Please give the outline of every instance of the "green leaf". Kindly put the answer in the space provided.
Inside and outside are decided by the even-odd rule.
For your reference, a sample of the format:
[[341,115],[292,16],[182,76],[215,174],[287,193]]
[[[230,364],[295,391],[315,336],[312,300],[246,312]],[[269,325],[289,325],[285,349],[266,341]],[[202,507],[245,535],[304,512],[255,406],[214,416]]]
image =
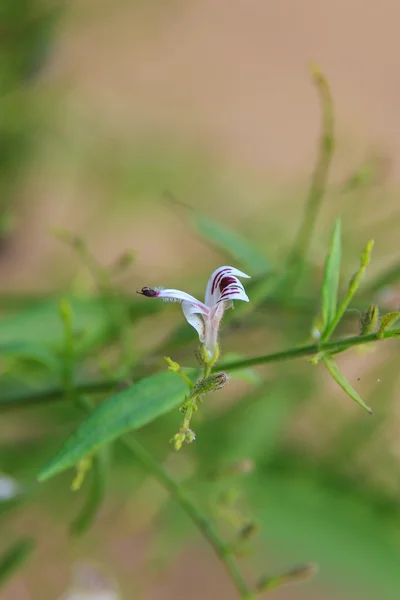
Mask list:
[[36,542],[31,538],[26,537],[19,540],[9,547],[0,558],[0,587],[4,585],[6,582],[13,574],[25,561],[33,550]]
[[[60,318],[59,309],[59,301],[56,299],[0,319],[0,337],[2,345],[13,344],[20,344],[21,348],[25,345],[31,348],[35,345],[57,346],[63,342],[64,337],[63,324]],[[70,298],[69,302],[74,316],[74,332],[78,338],[78,346],[91,346],[102,338],[112,326],[104,301],[99,298]]]
[[198,213],[191,214],[191,222],[198,233],[215,247],[229,256],[249,270],[254,275],[265,273],[271,269],[268,261],[248,241],[227,226],[213,220]]
[[335,317],[336,312],[340,273],[341,253],[341,220],[339,217],[335,223],[331,241],[330,249],[325,264],[324,275],[322,287],[322,321],[324,331],[328,329]]
[[396,322],[400,319],[400,313],[399,311],[396,311],[388,313],[387,314],[383,316],[381,320],[381,324],[379,330],[377,334],[378,339],[383,339],[384,335],[389,328]]
[[181,404],[188,387],[183,380],[177,376],[168,372],[158,374],[141,380],[128,389],[114,395],[109,398],[86,419],[69,439],[58,455],[49,462],[41,471],[38,476],[38,481],[44,481],[71,467],[79,461],[97,451],[101,446],[110,442],[127,432],[141,427]]
[[371,258],[371,254],[374,244],[374,240],[370,240],[367,244],[361,255],[360,266],[358,270],[351,279],[348,290],[344,298],[335,312],[334,317],[325,329],[322,337],[322,341],[327,341],[333,333],[351,302],[360,285]]
[[357,392],[353,388],[343,375],[339,370],[335,362],[329,357],[325,357],[323,360],[327,368],[332,376],[342,389],[358,404],[368,412],[372,415],[373,413],[372,409],[365,404]]
[[85,503],[81,511],[71,524],[70,529],[71,534],[76,535],[81,535],[91,526],[97,515],[105,497],[107,468],[109,462],[108,447],[103,446],[93,459],[93,465],[90,472],[91,476],[90,485],[90,489]]
[[47,366],[48,368],[55,369],[60,365],[57,359],[45,346],[31,342],[25,343],[21,341],[11,341],[4,343],[0,343],[0,355],[12,358],[22,358],[34,361],[38,363]]

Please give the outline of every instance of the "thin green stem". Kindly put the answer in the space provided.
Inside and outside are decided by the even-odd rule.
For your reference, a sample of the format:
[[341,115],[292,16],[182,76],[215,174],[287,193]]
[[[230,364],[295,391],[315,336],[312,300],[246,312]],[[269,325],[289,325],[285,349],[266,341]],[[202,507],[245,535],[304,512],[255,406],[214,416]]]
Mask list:
[[[327,352],[334,353],[346,350],[352,347],[395,337],[400,337],[400,329],[393,329],[385,332],[381,339],[376,333],[360,336],[349,337],[324,343],[301,346],[275,353],[223,363],[218,367],[213,367],[212,372],[220,369],[232,371],[248,367],[311,356],[319,352]],[[20,395],[16,394],[0,397],[0,406],[1,410],[30,406],[61,400],[65,397],[65,390],[59,386]],[[105,380],[77,383],[74,388],[76,393],[88,395],[112,392],[121,384],[121,380],[105,379]],[[141,379],[137,376],[135,382]]]
[[147,451],[137,440],[132,437],[126,437],[121,440],[126,448],[128,448],[144,468],[146,472],[151,474],[165,489],[167,489],[173,498],[181,507],[195,524],[212,547],[228,573],[240,596],[244,600],[250,600],[252,595],[245,581],[229,553],[227,553],[226,545],[216,532],[206,516],[190,498],[180,485],[175,482],[162,467]]
[[400,330],[392,330],[385,332],[384,338],[379,338],[377,333],[372,333],[367,335],[350,337],[324,343],[307,345],[275,353],[260,356],[252,358],[233,361],[221,364],[219,368],[230,371],[249,367],[299,358],[307,356],[312,356],[319,352],[327,352],[334,353],[348,349],[355,346],[378,341],[381,339],[386,339],[400,336]]
[[194,383],[191,380],[184,372],[181,368],[176,372],[183,380],[188,385],[189,389],[192,389],[194,387]]
[[319,94],[322,108],[322,130],[320,139],[318,155],[308,195],[304,217],[297,236],[287,262],[289,268],[294,273],[290,279],[291,286],[297,283],[302,265],[307,255],[313,232],[316,222],[319,210],[326,190],[330,166],[332,160],[334,149],[334,119],[333,102],[328,82],[318,67],[313,67],[313,78]]

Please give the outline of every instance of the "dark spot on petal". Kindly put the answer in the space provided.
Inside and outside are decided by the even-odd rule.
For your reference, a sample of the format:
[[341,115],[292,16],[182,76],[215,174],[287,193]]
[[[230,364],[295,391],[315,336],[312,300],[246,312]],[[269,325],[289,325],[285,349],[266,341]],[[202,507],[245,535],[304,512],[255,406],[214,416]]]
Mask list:
[[158,295],[158,294],[157,290],[152,289],[148,287],[143,287],[141,291],[137,291],[137,293],[143,295],[147,297],[157,297]]
[[236,284],[237,283],[237,279],[234,277],[230,276],[226,276],[222,278],[219,284],[219,288],[221,293],[230,285],[232,284]]

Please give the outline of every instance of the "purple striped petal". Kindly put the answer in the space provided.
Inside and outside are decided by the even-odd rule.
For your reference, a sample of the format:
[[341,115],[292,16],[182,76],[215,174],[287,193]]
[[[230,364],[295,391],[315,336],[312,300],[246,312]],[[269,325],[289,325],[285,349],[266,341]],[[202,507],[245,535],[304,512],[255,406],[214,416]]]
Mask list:
[[241,282],[239,281],[238,277],[249,278],[251,277],[235,268],[228,266],[222,266],[213,272],[207,284],[205,299],[205,304],[210,307],[212,307],[222,301],[231,300],[237,300],[250,301]]

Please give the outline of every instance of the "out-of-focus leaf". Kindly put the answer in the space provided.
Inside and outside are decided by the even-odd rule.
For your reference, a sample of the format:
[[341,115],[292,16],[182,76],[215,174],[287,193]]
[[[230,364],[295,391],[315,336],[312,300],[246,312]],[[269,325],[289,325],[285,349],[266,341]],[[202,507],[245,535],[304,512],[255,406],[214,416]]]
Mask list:
[[[55,346],[61,344],[64,336],[63,327],[59,314],[59,300],[53,300],[34,307],[0,319],[0,340],[3,345],[14,344],[15,349],[20,343],[21,352],[24,346],[30,347],[42,344],[50,346]],[[89,346],[101,339],[112,326],[104,301],[98,298],[70,298],[69,302],[74,315],[74,332],[77,337],[77,346]]]
[[29,342],[25,343],[21,341],[15,342],[12,341],[4,343],[0,342],[0,355],[12,358],[17,357],[32,360],[53,369],[58,367],[59,365],[57,358],[44,346],[39,344]]
[[85,457],[94,453],[103,445],[112,441],[128,431],[137,429],[176,407],[183,401],[187,386],[182,379],[168,372],[158,374],[140,381],[128,389],[112,396],[107,400],[86,419],[69,439],[58,455],[51,460],[39,473],[38,480],[44,481],[69,468]]
[[268,262],[252,245],[252,244],[227,226],[217,222],[196,212],[191,215],[191,223],[199,234],[214,246],[232,258],[245,268],[249,270],[251,275],[255,275],[265,273],[269,270],[270,266]]
[[7,549],[0,558],[0,587],[4,585],[5,583],[13,574],[25,561],[33,550],[35,546],[35,541],[31,538],[25,537],[16,542]]
[[[53,299],[14,314],[0,318],[0,352],[30,357],[43,361],[48,361],[52,350],[58,347],[63,343],[64,335],[63,324],[60,318],[59,307],[59,299]],[[153,303],[135,302],[130,302],[129,298],[99,297],[90,298],[67,298],[73,314],[75,345],[75,353],[85,352],[97,344],[107,340],[115,334],[119,325],[118,316],[122,301],[129,304],[129,316],[132,321],[155,311],[156,307]]]
[[400,263],[397,262],[382,273],[377,276],[367,288],[364,294],[368,297],[392,285],[397,284],[400,279]]
[[338,218],[335,224],[328,255],[325,262],[324,277],[322,287],[322,312],[323,330],[327,330],[333,321],[336,313],[340,273],[341,253],[341,219]]
[[106,489],[106,478],[108,462],[108,448],[104,445],[93,459],[93,464],[90,473],[90,489],[85,503],[81,511],[71,524],[70,530],[72,534],[79,535],[83,534],[92,524],[104,500]]
[[372,510],[368,503],[368,496],[346,493],[334,487],[324,485],[302,470],[301,463],[287,464],[287,469],[269,470],[263,478],[252,477],[247,480],[247,489],[251,488],[251,502],[262,524],[262,535],[275,550],[276,559],[267,566],[272,569],[278,569],[283,557],[285,561],[301,562],[312,559],[322,566],[319,579],[329,587],[334,583],[337,597],[348,596],[352,598],[397,600],[400,583],[400,573],[398,567],[398,544],[393,532],[398,518],[389,518],[384,510]]
[[373,413],[372,409],[365,404],[359,395],[345,378],[338,368],[336,364],[331,358],[324,357],[324,362],[327,368],[332,376],[342,389],[358,404],[368,412],[372,415]]

